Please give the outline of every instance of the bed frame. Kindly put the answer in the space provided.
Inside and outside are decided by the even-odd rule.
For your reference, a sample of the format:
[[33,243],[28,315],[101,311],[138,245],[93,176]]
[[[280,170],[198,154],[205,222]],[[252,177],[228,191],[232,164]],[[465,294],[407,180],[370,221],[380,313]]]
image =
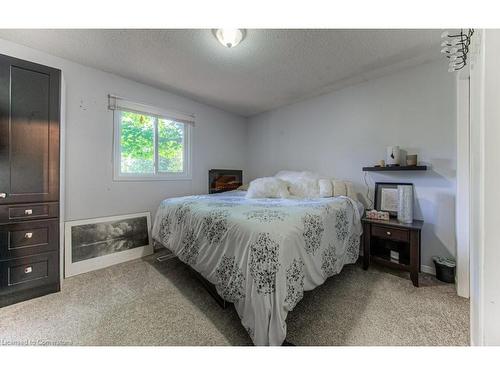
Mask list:
[[208,292],[214,299],[222,309],[225,309],[229,307],[229,306],[233,304],[225,300],[218,294],[215,286],[207,280],[199,273],[191,267],[189,266],[190,271],[191,271],[194,275],[201,283]]
[[[225,309],[233,304],[227,301],[226,301],[218,294],[215,286],[207,280],[199,273],[190,266],[184,263],[195,277],[196,277],[207,291],[214,299],[221,308]],[[156,257],[157,262],[163,262],[174,258],[178,259],[176,255],[162,245],[156,241],[154,241],[154,251],[155,253],[159,252],[163,250],[168,250],[169,254],[164,255]]]
[[[198,272],[186,263],[186,265],[191,272],[200,282],[207,291],[222,309],[226,309],[233,304],[223,299],[218,293],[215,286],[207,280]],[[178,258],[172,253],[157,257],[157,261],[162,262],[174,258]],[[154,251],[158,252],[162,250],[168,250],[164,247],[155,247],[160,244],[154,240]],[[360,235],[360,253],[364,250],[363,235]]]
[[[187,264],[186,265],[191,273],[196,277],[207,291],[222,309],[226,309],[233,304],[225,300],[217,293],[216,287],[202,276],[202,275]],[[157,257],[157,261],[162,262],[170,259],[177,258],[173,253],[171,253],[163,256]],[[294,346],[296,345],[290,342],[285,339],[281,346]],[[363,251],[363,236],[360,236],[360,252]],[[155,248],[155,252],[162,250],[168,250],[162,246],[161,248]],[[156,240],[154,244],[157,244]]]

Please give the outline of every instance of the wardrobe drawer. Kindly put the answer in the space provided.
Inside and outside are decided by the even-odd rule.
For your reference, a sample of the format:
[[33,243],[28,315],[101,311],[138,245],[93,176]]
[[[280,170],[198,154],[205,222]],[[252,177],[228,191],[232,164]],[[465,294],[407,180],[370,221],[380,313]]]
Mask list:
[[5,261],[0,261],[0,272],[1,294],[5,294],[21,290],[38,287],[49,284],[56,283],[59,281],[59,252],[52,252]]
[[59,215],[59,203],[38,203],[36,204],[8,205],[4,205],[0,206],[0,223],[8,223],[12,222],[29,220],[47,218],[57,218]]
[[51,220],[44,220],[25,222],[12,224],[0,225],[0,259],[3,260],[38,254],[51,251],[55,251],[59,249],[59,219],[53,219]]
[[9,286],[32,281],[48,277],[49,268],[49,264],[48,259],[43,260],[30,262],[26,265],[22,265],[12,266],[8,268],[8,275],[9,273],[8,284]]

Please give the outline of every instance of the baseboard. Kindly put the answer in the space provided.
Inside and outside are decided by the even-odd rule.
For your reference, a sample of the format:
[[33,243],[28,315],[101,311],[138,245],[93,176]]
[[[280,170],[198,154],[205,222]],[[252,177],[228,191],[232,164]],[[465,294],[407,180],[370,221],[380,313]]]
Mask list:
[[421,265],[421,272],[433,275],[435,275],[435,268],[431,266],[423,265]]

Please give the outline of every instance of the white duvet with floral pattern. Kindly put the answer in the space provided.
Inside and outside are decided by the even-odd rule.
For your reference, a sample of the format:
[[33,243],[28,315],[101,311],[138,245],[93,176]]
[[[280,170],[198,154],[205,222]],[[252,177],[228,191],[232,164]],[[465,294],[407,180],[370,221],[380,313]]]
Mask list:
[[182,261],[188,264],[214,285],[222,298],[233,303],[245,328],[256,345],[281,345],[286,337],[286,316],[303,297],[303,293],[320,285],[329,277],[340,272],[344,264],[353,263],[358,259],[360,236],[362,232],[360,220],[360,204],[347,197],[307,199],[245,199],[245,192],[233,191],[227,193],[166,199],[160,205],[153,225],[153,238],[175,253]]

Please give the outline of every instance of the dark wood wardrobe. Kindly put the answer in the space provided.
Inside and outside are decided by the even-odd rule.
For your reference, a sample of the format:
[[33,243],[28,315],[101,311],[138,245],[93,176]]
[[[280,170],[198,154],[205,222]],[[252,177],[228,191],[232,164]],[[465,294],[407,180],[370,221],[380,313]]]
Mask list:
[[3,55],[0,55],[0,307],[60,290],[59,191],[60,167],[60,90],[61,74],[60,70]]

